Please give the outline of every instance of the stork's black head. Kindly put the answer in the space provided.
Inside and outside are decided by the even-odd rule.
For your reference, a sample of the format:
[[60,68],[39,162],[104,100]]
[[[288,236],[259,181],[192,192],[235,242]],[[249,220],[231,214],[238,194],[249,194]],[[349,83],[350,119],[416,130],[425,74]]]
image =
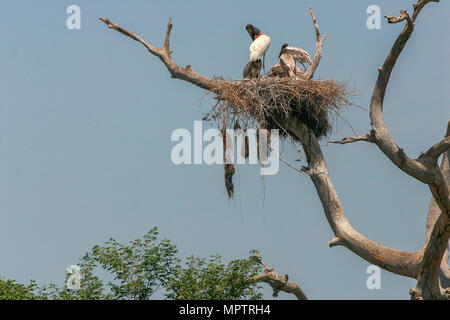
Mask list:
[[284,52],[284,50],[287,46],[288,48],[288,43],[284,43],[281,48],[281,49],[278,57],[279,59]]
[[262,32],[259,29],[250,24],[247,24],[246,27],[246,29],[250,36],[253,41],[256,38],[254,37],[258,35]]

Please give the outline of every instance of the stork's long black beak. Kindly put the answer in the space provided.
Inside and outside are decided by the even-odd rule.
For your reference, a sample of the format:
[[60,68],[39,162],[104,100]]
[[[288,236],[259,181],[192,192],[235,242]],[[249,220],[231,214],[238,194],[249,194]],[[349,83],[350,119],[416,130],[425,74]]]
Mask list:
[[286,43],[285,42],[281,48],[278,58],[280,58],[283,53],[284,49],[289,45]]
[[249,30],[248,28],[247,31],[252,40],[253,40],[253,33],[251,29]]
[[278,56],[279,59],[283,53],[283,49],[285,48],[282,47]]
[[252,40],[253,40],[253,28],[251,27],[254,27],[250,24],[247,24],[246,27],[246,29],[248,33]]

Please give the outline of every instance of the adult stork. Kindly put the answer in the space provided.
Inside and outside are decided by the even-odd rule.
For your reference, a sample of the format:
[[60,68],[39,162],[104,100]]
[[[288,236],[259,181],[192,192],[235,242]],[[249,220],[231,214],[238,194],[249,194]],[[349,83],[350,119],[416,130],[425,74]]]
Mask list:
[[253,41],[250,46],[250,62],[258,60],[261,57],[263,57],[263,69],[265,73],[265,55],[270,45],[270,37],[262,33],[259,29],[249,23],[246,27],[246,29],[250,36]]
[[251,79],[258,78],[262,63],[260,58],[255,61],[249,61],[244,68],[243,73],[243,78],[246,79]]
[[302,65],[306,71],[306,69],[304,63],[311,65],[312,63],[311,59],[307,51],[304,50],[300,48],[292,46],[290,46],[286,43],[284,43],[281,49],[279,56],[279,58],[284,54],[289,54],[293,58],[295,62],[302,64]]

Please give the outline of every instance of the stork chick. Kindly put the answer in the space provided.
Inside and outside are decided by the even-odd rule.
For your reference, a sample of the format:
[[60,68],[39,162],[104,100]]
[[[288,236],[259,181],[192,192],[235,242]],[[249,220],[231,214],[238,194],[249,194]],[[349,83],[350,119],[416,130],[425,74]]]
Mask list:
[[296,73],[296,63],[292,55],[287,52],[284,52],[283,48],[282,48],[278,57],[280,60],[280,66],[282,70],[282,76],[285,77],[294,77]]
[[307,51],[297,47],[290,46],[286,43],[284,43],[282,47],[280,52],[279,57],[283,55],[283,54],[287,54],[291,55],[295,62],[298,63],[302,64],[302,65],[306,71],[306,68],[304,64],[305,63],[311,65],[312,63],[311,59]]
[[249,23],[246,27],[246,29],[250,36],[253,41],[250,46],[250,61],[252,62],[257,60],[261,57],[263,57],[263,69],[265,73],[265,55],[270,45],[270,37],[262,33],[259,29]]
[[262,63],[260,59],[255,60],[257,61],[249,61],[245,66],[243,72],[243,78],[246,79],[254,79],[259,77],[259,73],[261,68]]

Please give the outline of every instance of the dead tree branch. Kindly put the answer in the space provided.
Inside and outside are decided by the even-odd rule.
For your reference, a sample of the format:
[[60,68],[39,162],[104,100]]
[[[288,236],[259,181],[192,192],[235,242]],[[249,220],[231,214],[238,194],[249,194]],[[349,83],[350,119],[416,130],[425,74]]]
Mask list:
[[439,272],[442,258],[447,247],[450,234],[450,206],[449,189],[442,172],[437,164],[437,157],[448,148],[448,140],[446,139],[434,146],[426,153],[415,160],[409,158],[399,146],[394,142],[389,133],[383,117],[383,104],[387,86],[393,69],[398,58],[414,30],[415,21],[423,7],[433,0],[419,0],[414,6],[414,12],[412,18],[403,10],[397,18],[387,18],[390,23],[400,22],[406,18],[407,22],[395,42],[383,65],[380,69],[372,96],[370,107],[370,116],[372,124],[372,129],[375,133],[376,143],[380,150],[397,166],[407,174],[428,185],[435,200],[442,212],[436,221],[431,232],[430,237],[423,250],[423,256],[421,260],[417,286],[411,291],[411,296],[418,299],[427,298],[439,299],[443,297],[439,282]]
[[344,144],[356,142],[361,141],[371,142],[371,143],[375,142],[375,141],[371,133],[367,133],[369,134],[361,135],[357,135],[353,137],[346,137],[340,140],[336,141],[331,141],[331,143],[338,144]]
[[265,268],[264,273],[253,277],[249,278],[250,281],[255,282],[264,282],[269,284],[273,289],[273,297],[277,297],[280,290],[287,293],[291,293],[295,295],[299,300],[309,300],[301,288],[296,284],[290,281],[288,281],[289,277],[287,274],[284,277],[277,273],[274,269],[269,267],[266,263],[262,261],[260,256],[257,254],[256,256],[258,257],[260,262]]
[[448,136],[433,146],[426,152],[425,152],[424,156],[427,156],[437,160],[440,155],[447,151],[450,147],[450,136]]
[[[437,220],[441,214],[441,211],[434,198],[432,197],[429,208],[427,221],[426,228],[426,244],[430,238],[433,228]],[[447,246],[447,248],[442,258],[439,276],[440,284],[441,288],[450,288],[450,271],[448,263],[450,246],[450,239]],[[450,181],[450,149],[447,149],[444,154],[442,160],[440,168],[443,173],[448,185]],[[447,129],[446,137],[450,137],[450,121],[449,121]]]
[[131,38],[145,46],[148,50],[151,53],[160,59],[165,65],[173,78],[175,78],[189,82],[199,87],[209,91],[214,92],[214,88],[217,86],[216,81],[208,77],[199,74],[193,71],[192,66],[189,65],[184,68],[175,64],[171,57],[170,44],[170,34],[173,26],[171,18],[169,20],[163,47],[159,48],[153,46],[141,38],[133,32],[130,31],[119,26],[107,18],[100,18],[108,27],[121,33],[126,36]]
[[406,19],[407,19],[409,25],[410,24],[412,27],[412,21],[408,14],[406,10],[401,10],[399,15],[395,17],[393,16],[385,16],[386,20],[387,18],[388,23],[393,24],[398,23]]
[[325,39],[326,39],[326,34],[322,37],[321,37],[318,24],[313,10],[311,4],[310,6],[310,11],[312,19],[314,24],[316,37],[316,47],[315,56],[312,63],[310,67],[305,73],[303,76],[307,79],[311,79],[313,77],[316,70],[320,62],[322,55],[322,44]]
[[316,136],[303,124],[292,123],[285,123],[301,141],[307,159],[308,167],[303,169],[310,177],[314,184],[322,204],[328,222],[334,234],[334,238],[328,243],[330,247],[339,246],[343,246],[350,250],[365,260],[386,270],[394,273],[413,278],[417,276],[421,256],[421,252],[410,252],[388,248],[378,244],[364,236],[355,230],[350,223],[347,218],[331,179],[328,170],[325,160]]
[[411,176],[426,184],[433,185],[432,191],[434,196],[439,199],[438,203],[441,208],[448,210],[450,206],[448,199],[448,189],[443,179],[442,174],[436,173],[437,161],[428,161],[425,156],[418,159],[414,160],[407,156],[404,152],[393,140],[390,136],[383,117],[383,105],[385,94],[389,79],[398,57],[404,48],[414,29],[414,21],[418,14],[417,10],[423,9],[424,3],[430,2],[430,0],[420,0],[420,5],[416,4],[413,19],[407,23],[400,34],[397,38],[383,65],[379,70],[378,76],[372,96],[370,106],[370,116],[376,144],[385,155],[396,165],[402,170]]
[[[426,152],[415,159],[408,157],[403,150],[394,142],[389,133],[383,117],[383,103],[390,76],[397,60],[414,30],[415,22],[420,12],[428,2],[440,2],[436,0],[420,0],[413,5],[414,12],[411,18],[404,9],[397,17],[386,16],[389,23],[397,23],[406,20],[406,24],[394,43],[382,66],[378,70],[378,77],[372,95],[370,106],[370,116],[372,127],[370,135],[372,140],[386,156],[398,167],[407,174],[428,185],[438,208],[440,212],[433,215],[434,224],[427,232],[427,241],[424,247],[420,252],[420,260],[415,262],[417,273],[415,277],[418,281],[416,288],[411,290],[411,296],[415,299],[435,299],[446,298],[440,285],[439,278],[443,257],[448,245],[450,232],[450,207],[449,188],[443,174],[438,165],[438,157],[450,148],[450,140],[448,136],[433,146]],[[346,138],[337,143],[344,143],[365,140],[365,139]]]

